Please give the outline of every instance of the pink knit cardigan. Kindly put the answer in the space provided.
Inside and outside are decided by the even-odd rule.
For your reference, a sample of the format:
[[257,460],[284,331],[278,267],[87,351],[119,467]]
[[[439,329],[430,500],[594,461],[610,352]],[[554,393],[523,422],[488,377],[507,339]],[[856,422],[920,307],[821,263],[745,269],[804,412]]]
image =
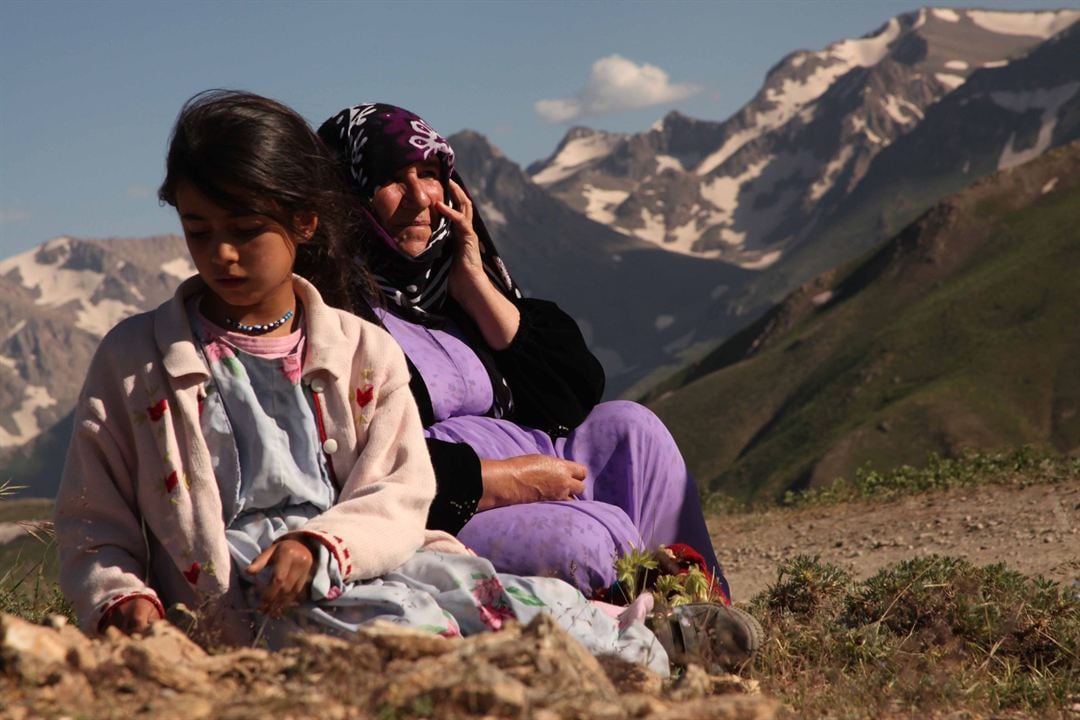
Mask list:
[[[219,493],[207,446],[200,430],[199,413],[209,373],[195,346],[184,305],[187,297],[206,288],[197,275],[181,284],[173,298],[155,310],[126,319],[108,333],[97,350],[75,410],[74,428],[55,508],[61,584],[85,631],[96,632],[106,612],[133,596],[145,596],[160,606],[178,602],[204,609],[222,641],[245,642],[252,632],[233,577]],[[468,552],[452,535],[425,530],[426,515],[436,487],[402,351],[384,330],[349,313],[327,306],[311,284],[296,276],[293,285],[303,305],[307,336],[302,381],[312,388],[323,444],[340,489],[337,505],[309,521],[299,532],[317,536],[337,558],[346,581],[377,577],[399,566],[421,547],[450,552]]]

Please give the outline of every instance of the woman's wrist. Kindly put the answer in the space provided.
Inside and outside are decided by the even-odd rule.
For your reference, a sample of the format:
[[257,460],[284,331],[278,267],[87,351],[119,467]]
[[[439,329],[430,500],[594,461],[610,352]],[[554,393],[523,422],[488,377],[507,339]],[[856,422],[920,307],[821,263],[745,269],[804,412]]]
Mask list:
[[497,351],[506,349],[511,343],[516,335],[520,325],[520,310],[496,288],[484,274],[478,278],[470,276],[453,285],[451,292],[452,296],[476,324],[489,347]]

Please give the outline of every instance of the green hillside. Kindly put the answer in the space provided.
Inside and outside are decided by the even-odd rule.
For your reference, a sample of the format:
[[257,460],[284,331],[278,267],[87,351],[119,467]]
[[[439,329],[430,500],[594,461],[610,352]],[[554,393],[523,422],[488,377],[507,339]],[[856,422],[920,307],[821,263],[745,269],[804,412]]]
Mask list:
[[1080,450],[1080,143],[1073,143],[1026,165],[992,176],[942,202],[866,258],[811,281],[756,323],[654,391],[650,404],[668,424],[702,484],[744,500],[763,499],[849,475],[868,462],[879,468],[924,461],[929,451],[951,456],[966,448],[996,449],[1032,444],[1068,453]]

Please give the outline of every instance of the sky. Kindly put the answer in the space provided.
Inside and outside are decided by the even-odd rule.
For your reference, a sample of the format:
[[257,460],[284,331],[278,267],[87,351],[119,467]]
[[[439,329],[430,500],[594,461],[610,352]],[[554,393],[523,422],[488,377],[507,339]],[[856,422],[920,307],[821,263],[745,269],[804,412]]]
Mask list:
[[[156,201],[169,132],[180,107],[189,96],[209,88],[240,88],[273,97],[294,107],[315,126],[344,107],[363,101],[391,102],[417,112],[445,136],[468,127],[484,134],[511,159],[523,166],[550,155],[573,125],[625,132],[643,131],[673,109],[699,119],[725,120],[755,95],[770,67],[794,49],[820,50],[833,41],[869,34],[895,15],[917,9],[918,3],[895,0],[756,0],[641,2],[350,1],[342,0],[231,2],[3,0],[0,4],[0,258],[9,257],[59,235],[96,238],[145,236],[179,231],[174,212]],[[934,6],[1029,10],[1049,5],[1029,0],[940,1]]]

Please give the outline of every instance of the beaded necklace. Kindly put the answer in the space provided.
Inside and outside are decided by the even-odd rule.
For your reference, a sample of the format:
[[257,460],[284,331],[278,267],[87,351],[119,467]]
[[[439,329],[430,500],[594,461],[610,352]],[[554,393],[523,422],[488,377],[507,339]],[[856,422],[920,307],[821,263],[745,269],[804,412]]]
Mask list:
[[294,310],[289,310],[280,318],[268,323],[250,325],[242,323],[227,317],[223,318],[225,326],[231,330],[250,335],[261,335],[269,332],[281,326],[294,316]]

